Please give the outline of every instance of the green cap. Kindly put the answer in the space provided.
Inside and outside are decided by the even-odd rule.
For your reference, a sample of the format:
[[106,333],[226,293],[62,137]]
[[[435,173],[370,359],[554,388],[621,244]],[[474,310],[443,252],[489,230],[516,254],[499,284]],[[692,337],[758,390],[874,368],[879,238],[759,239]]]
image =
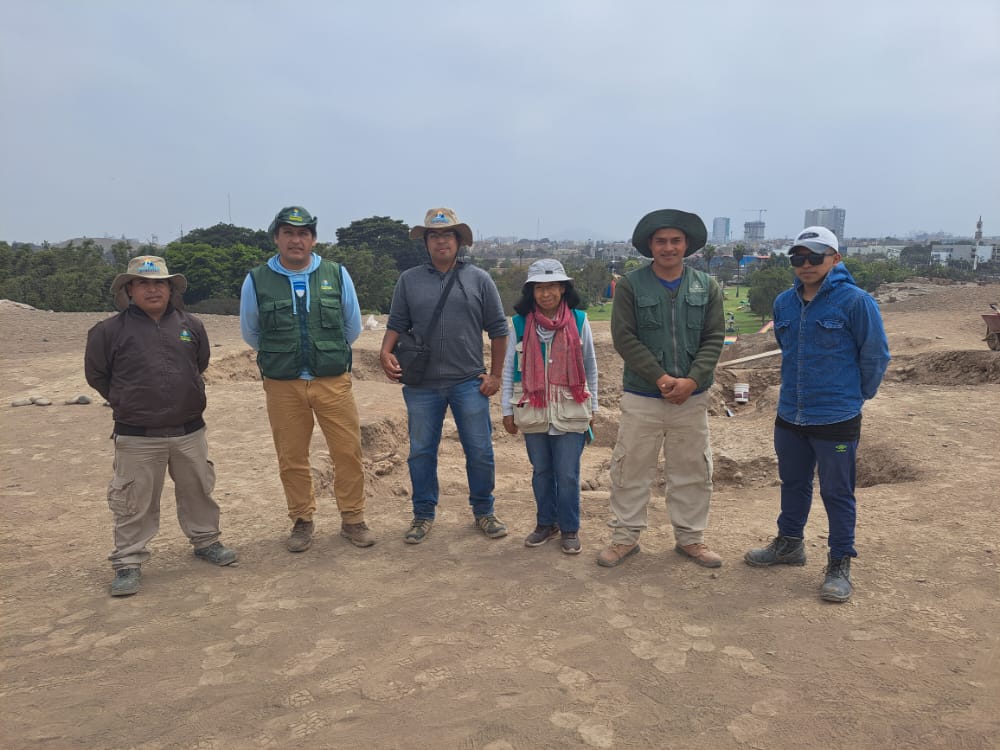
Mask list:
[[659,229],[668,228],[680,229],[686,236],[688,246],[684,257],[690,256],[705,246],[707,239],[707,229],[700,217],[695,214],[673,209],[662,209],[648,214],[640,220],[633,233],[632,242],[635,249],[647,258],[652,256],[649,246],[650,237]]
[[283,224],[291,226],[312,228],[312,234],[316,234],[317,217],[312,216],[305,208],[294,206],[281,209],[270,224],[268,231],[269,235],[274,236],[279,226]]

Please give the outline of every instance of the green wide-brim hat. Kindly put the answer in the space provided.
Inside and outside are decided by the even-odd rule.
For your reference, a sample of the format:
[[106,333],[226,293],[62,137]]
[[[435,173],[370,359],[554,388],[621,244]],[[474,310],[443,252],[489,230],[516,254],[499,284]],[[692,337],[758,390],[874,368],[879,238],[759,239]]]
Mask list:
[[701,218],[696,214],[674,209],[661,209],[647,214],[638,223],[633,233],[632,244],[639,253],[648,258],[653,257],[649,248],[649,241],[651,237],[657,230],[665,228],[675,228],[685,232],[688,246],[684,257],[692,255],[704,247],[707,241],[707,228]]

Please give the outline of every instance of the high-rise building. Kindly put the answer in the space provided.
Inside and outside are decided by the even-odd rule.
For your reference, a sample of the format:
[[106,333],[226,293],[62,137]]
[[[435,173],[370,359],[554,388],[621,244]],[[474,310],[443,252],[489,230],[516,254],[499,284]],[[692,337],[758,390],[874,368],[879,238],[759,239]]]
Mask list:
[[761,221],[744,222],[744,243],[762,243],[764,239],[765,226],[765,222]]
[[830,230],[837,236],[838,240],[844,240],[844,229],[846,214],[846,210],[835,206],[831,208],[823,208],[807,210],[805,212],[804,227],[813,226],[822,226]]
[[730,237],[730,218],[726,217],[717,217],[713,219],[712,232],[712,243],[718,245],[724,244],[728,242]]

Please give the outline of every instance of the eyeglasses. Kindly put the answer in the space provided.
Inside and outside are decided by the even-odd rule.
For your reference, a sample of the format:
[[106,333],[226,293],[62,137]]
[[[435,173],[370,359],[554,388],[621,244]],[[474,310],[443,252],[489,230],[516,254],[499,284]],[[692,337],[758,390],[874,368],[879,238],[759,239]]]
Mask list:
[[429,241],[438,238],[457,238],[457,232],[454,230],[429,230],[425,232],[425,239]]
[[818,266],[824,263],[826,258],[836,253],[820,253],[810,252],[807,254],[792,255],[790,258],[791,265],[794,267],[801,267],[805,265],[807,261],[811,266]]

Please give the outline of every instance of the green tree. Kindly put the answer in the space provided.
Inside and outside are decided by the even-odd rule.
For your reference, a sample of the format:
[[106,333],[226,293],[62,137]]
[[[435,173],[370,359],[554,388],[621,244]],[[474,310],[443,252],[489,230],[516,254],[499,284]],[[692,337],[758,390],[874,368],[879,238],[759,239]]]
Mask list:
[[705,261],[705,270],[710,273],[712,272],[712,260],[717,254],[717,247],[710,243],[702,249],[701,254]]
[[789,288],[792,283],[792,274],[788,268],[776,267],[769,267],[753,271],[750,275],[748,281],[750,288],[748,293],[751,312],[760,315],[762,325],[772,313],[774,300],[781,292]]
[[315,252],[327,259],[338,262],[347,268],[355,287],[361,310],[382,313],[389,311],[394,287],[399,275],[394,262],[390,256],[377,253],[367,247],[355,248],[339,245],[316,245]]
[[899,260],[902,264],[913,267],[925,266],[931,264],[931,250],[930,246],[920,245],[912,245],[904,248],[900,251]]
[[374,216],[364,219],[352,221],[350,225],[336,230],[337,244],[354,248],[369,247],[374,253],[391,258],[400,272],[425,262],[428,257],[422,241],[409,240],[409,226],[403,222],[386,216]]
[[272,238],[263,230],[257,230],[228,224],[220,223],[211,227],[194,229],[187,233],[178,241],[182,244],[206,244],[212,247],[231,247],[238,244],[256,248],[264,252],[274,252],[274,246]]
[[741,272],[741,259],[745,256],[746,250],[745,246],[741,243],[735,246],[732,254],[736,264],[736,269],[737,283],[739,283]]
[[594,304],[598,304],[604,296],[612,277],[606,262],[602,260],[593,260],[574,270],[570,274],[574,279],[573,283],[581,298],[584,309]]

